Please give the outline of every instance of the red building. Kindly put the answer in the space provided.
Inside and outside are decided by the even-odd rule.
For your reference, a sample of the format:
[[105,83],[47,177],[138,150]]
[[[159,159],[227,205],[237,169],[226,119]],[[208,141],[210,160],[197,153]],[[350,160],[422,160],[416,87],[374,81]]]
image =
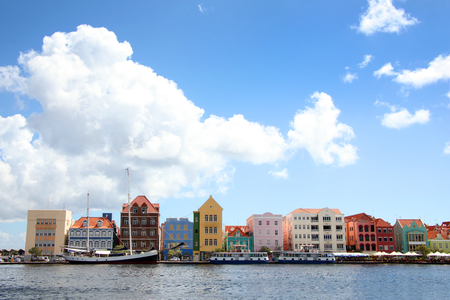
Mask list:
[[[148,250],[154,248],[159,251],[159,219],[160,215],[159,210],[159,204],[153,204],[144,196],[137,196],[131,203],[131,231],[133,246],[133,250],[139,250],[137,251]],[[129,224],[130,221],[128,217],[128,203],[124,203],[122,207],[121,216],[121,241],[124,246],[129,248],[130,229]]]
[[379,218],[380,219],[376,219],[377,237],[377,250],[381,252],[382,251],[389,253],[393,252],[395,249],[395,237],[393,227],[391,224]]

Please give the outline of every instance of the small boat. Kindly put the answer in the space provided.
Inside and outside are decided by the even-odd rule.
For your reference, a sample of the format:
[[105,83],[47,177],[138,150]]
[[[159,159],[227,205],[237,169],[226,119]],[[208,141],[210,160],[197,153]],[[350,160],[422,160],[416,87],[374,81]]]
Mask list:
[[293,264],[319,264],[334,263],[336,262],[334,254],[330,253],[306,252],[292,252],[284,251],[280,253],[277,261],[278,263]]
[[209,260],[211,264],[263,264],[269,262],[268,256],[266,252],[216,252],[212,254]]
[[[94,250],[89,249],[89,225],[87,227],[87,249],[83,250],[65,248],[68,250],[68,254],[64,256],[66,261],[73,264],[152,264],[157,263],[158,254],[159,254],[157,250],[151,250],[147,252],[143,252],[138,254],[135,254],[132,249],[132,236],[130,233],[130,252],[117,255],[113,254],[110,254],[110,251]],[[131,221],[131,213],[129,180],[128,178],[128,217]],[[88,192],[87,219],[87,224],[89,224],[89,193]],[[131,222],[129,222],[129,232],[131,232]],[[126,169],[128,177],[129,178],[129,169]],[[76,253],[79,255],[72,255]]]

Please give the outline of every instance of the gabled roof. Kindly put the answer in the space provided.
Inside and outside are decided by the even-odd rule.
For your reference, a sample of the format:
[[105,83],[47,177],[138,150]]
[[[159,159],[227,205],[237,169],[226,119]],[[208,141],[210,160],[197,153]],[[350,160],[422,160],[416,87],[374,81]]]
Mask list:
[[406,226],[411,227],[412,223],[414,222],[420,227],[424,226],[423,225],[422,221],[419,219],[397,219],[397,221],[403,228],[406,224]]
[[[110,222],[108,218],[104,217],[90,217],[89,220],[89,228],[113,228],[113,224]],[[83,221],[88,219],[86,218],[88,217],[82,217],[74,223],[71,227],[72,228],[85,228],[87,227],[83,227]],[[100,219],[102,222],[102,226],[100,227],[97,226],[97,223]]]
[[[146,197],[147,196],[139,195],[130,203],[132,208],[136,206],[141,207],[145,206],[148,208],[146,212],[153,213],[159,213],[159,203],[152,204]],[[122,206],[122,213],[124,213],[128,212],[128,203],[124,203]]]
[[223,212],[223,208],[215,201],[211,195],[210,196],[206,202],[201,206],[199,210],[202,210],[207,207],[211,205],[217,205]]
[[241,236],[247,236],[246,231],[246,226],[225,226],[225,234],[229,236],[235,236],[238,231],[240,232]]
[[379,218],[377,219],[376,220],[376,226],[385,227],[392,227],[392,226],[389,222],[382,220],[384,219]]
[[432,239],[436,239],[436,238],[439,233],[434,231],[429,231],[428,230],[427,235],[428,240]]
[[[323,210],[328,208],[316,209],[308,209],[298,208],[290,213],[290,214],[297,213],[302,213],[317,214]],[[343,213],[339,210],[341,209],[329,209],[332,211],[336,214],[341,214]]]
[[345,219],[345,222],[350,222],[367,221],[372,221],[376,220],[374,218],[370,216],[365,213],[358,213],[360,214],[350,215],[352,216],[347,216],[343,219]]

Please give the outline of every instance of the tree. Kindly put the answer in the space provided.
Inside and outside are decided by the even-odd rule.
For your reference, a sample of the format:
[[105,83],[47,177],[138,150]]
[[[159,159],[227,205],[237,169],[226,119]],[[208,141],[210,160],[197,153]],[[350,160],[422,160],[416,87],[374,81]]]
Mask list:
[[269,254],[273,251],[269,248],[264,246],[262,247],[261,248],[259,252],[267,252]]
[[416,251],[420,252],[422,254],[422,258],[424,259],[428,257],[427,256],[431,251],[427,246],[422,244],[423,245],[419,245],[416,249]]
[[179,249],[172,249],[168,251],[168,256],[171,257],[180,257],[181,255],[181,250]]
[[37,247],[33,247],[29,249],[28,252],[30,254],[34,257],[40,256],[42,254],[41,250]]
[[225,251],[221,248],[217,248],[216,247],[215,252],[223,252]]

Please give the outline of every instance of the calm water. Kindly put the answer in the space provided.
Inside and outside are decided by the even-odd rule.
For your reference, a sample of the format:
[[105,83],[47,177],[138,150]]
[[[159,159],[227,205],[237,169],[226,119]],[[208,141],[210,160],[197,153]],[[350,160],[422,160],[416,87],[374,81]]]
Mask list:
[[74,265],[0,265],[0,299],[186,299],[361,299],[448,299],[450,292],[450,265],[291,265],[252,265],[236,266],[224,265],[220,266],[210,265],[167,265],[162,264],[153,266],[115,265],[78,266]]

